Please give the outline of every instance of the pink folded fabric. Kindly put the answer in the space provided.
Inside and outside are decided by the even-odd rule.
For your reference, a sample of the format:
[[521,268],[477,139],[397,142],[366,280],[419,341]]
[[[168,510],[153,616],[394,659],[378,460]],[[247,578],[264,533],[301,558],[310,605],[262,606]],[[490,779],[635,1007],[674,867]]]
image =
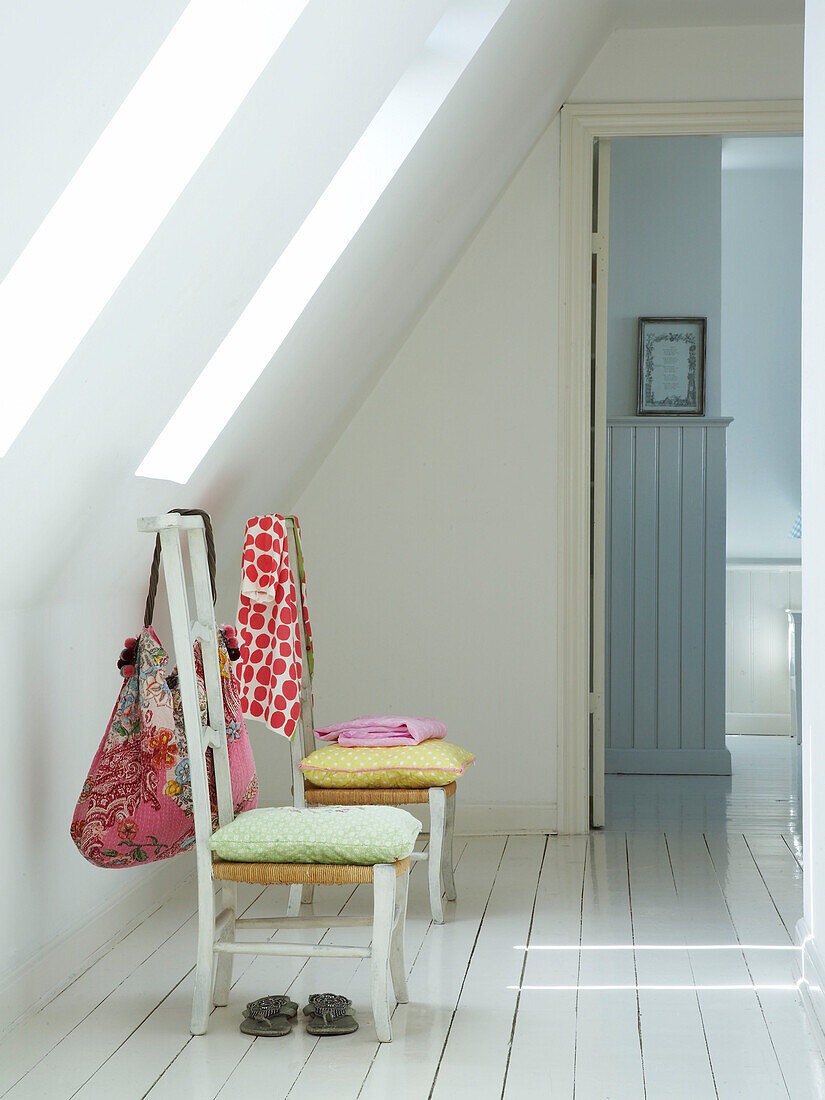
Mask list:
[[445,724],[436,720],[391,716],[366,716],[342,723],[315,730],[316,735],[323,741],[337,741],[341,747],[388,747],[418,744],[429,739],[442,739],[446,736],[447,728]]

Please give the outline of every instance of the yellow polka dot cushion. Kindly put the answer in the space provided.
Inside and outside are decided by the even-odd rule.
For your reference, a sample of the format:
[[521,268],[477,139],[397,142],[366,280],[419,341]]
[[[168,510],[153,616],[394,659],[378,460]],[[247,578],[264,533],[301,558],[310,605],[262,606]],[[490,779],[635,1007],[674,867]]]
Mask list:
[[301,761],[300,767],[309,782],[314,786],[329,788],[417,788],[447,785],[462,775],[475,759],[474,755],[458,746],[442,740],[431,739],[415,745],[361,748],[332,745],[316,750]]
[[421,827],[420,822],[404,809],[385,806],[315,807],[306,808],[278,807],[260,808],[239,813],[234,821],[216,830],[211,837],[211,848],[221,859],[236,862],[305,863],[364,865],[395,862],[410,856]]

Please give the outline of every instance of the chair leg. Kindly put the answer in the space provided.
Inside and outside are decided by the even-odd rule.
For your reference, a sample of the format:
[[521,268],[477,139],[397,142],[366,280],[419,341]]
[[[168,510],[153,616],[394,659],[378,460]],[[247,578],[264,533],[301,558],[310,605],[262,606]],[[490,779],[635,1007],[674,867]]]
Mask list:
[[[230,953],[219,953],[216,960],[213,1001],[216,1006],[224,1006],[228,1004],[231,982],[234,956]],[[221,905],[223,909],[229,908],[234,916],[222,939],[232,942],[235,938],[235,924],[234,919],[237,909],[237,883],[225,882],[221,889]]]
[[313,904],[315,885],[310,884],[303,886],[302,895],[302,904]]
[[389,988],[390,949],[395,911],[396,873],[392,865],[378,865],[373,868],[374,907],[371,955],[371,1001],[377,1037],[380,1042],[389,1042],[392,1038],[390,1015]]
[[194,1035],[206,1034],[208,1021],[212,1005],[213,973],[213,953],[214,917],[201,912],[199,922],[196,969],[190,1026],[190,1032]]
[[405,924],[407,905],[409,877],[409,871],[396,879],[396,911],[395,926],[392,933],[390,949],[390,970],[396,1001],[403,1004],[408,1002],[408,997],[404,948],[405,936]]
[[442,899],[442,887],[441,870],[443,859],[446,811],[446,799],[444,790],[439,787],[429,788],[429,824],[428,875],[431,912],[433,921],[440,924],[444,922]]
[[447,900],[452,901],[456,900],[456,891],[454,878],[453,851],[453,844],[456,803],[456,795],[446,798],[445,833],[443,847],[443,855],[441,867],[446,896]]
[[297,884],[289,887],[289,896],[286,915],[289,917],[295,917],[300,915],[300,910],[302,899],[303,885]]

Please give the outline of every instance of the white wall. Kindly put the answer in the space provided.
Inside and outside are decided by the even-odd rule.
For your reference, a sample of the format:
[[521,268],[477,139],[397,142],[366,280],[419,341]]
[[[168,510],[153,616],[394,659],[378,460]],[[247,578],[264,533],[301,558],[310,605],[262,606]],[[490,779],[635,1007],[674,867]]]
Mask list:
[[0,207],[10,215],[0,219],[0,279],[4,275],[59,196],[186,6],[186,0],[120,0],[116,7],[104,0],[75,0],[70,4],[31,0],[24,4],[3,4],[3,39],[0,49],[0,99],[7,107],[0,115],[0,145],[6,167],[0,175]]
[[[801,302],[802,211],[801,137],[796,165],[791,158],[783,168],[755,166],[746,146],[740,158],[736,148],[748,139],[726,139],[722,178],[722,410],[734,418],[728,433],[728,557],[739,559],[797,559],[801,544],[789,535],[799,510],[801,493]],[[761,138],[769,164],[771,147],[790,139]]]
[[298,502],[305,537],[310,603],[318,645],[316,672],[317,717],[324,722],[369,712],[431,715],[447,722],[451,739],[477,753],[478,760],[460,786],[463,803],[555,803],[555,547],[557,236],[558,125],[554,122],[527,159],[410,336]]
[[821,197],[825,188],[825,8],[819,4],[808,5],[805,39],[805,97],[803,207],[803,345],[802,404],[804,544],[802,593],[803,603],[803,821],[805,861],[804,874],[804,921],[797,931],[805,947],[804,966],[810,997],[821,1027],[825,1025],[825,822],[825,679],[821,672],[825,658],[825,496],[822,475],[825,464],[825,435],[821,428],[825,415],[825,210]]
[[569,97],[570,102],[657,102],[802,98],[802,25],[780,26],[755,25],[751,26],[665,27],[615,30],[587,68]]
[[611,140],[607,372],[608,416],[634,416],[637,408],[638,358],[638,317],[694,316],[707,318],[706,392],[705,414],[720,416],[721,158],[721,137],[652,138],[623,138]]
[[792,730],[790,699],[787,609],[801,608],[801,575],[799,566],[788,567],[778,563],[757,565],[729,564],[727,570],[726,603],[726,733],[731,734],[789,735]]

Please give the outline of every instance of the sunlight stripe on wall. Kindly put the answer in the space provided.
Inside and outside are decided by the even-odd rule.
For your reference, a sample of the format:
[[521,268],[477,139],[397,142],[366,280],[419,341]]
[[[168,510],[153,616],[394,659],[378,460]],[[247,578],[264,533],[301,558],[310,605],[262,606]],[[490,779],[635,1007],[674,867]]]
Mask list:
[[449,7],[413,61],[388,96],[328,186],[202,372],[135,473],[142,476],[186,483],[272,358],[339,257],[346,248],[506,8],[510,0],[460,0]]
[[0,286],[0,360],[4,365],[4,398],[0,405],[0,455],[4,455],[206,156],[305,7],[309,0],[192,0]]

